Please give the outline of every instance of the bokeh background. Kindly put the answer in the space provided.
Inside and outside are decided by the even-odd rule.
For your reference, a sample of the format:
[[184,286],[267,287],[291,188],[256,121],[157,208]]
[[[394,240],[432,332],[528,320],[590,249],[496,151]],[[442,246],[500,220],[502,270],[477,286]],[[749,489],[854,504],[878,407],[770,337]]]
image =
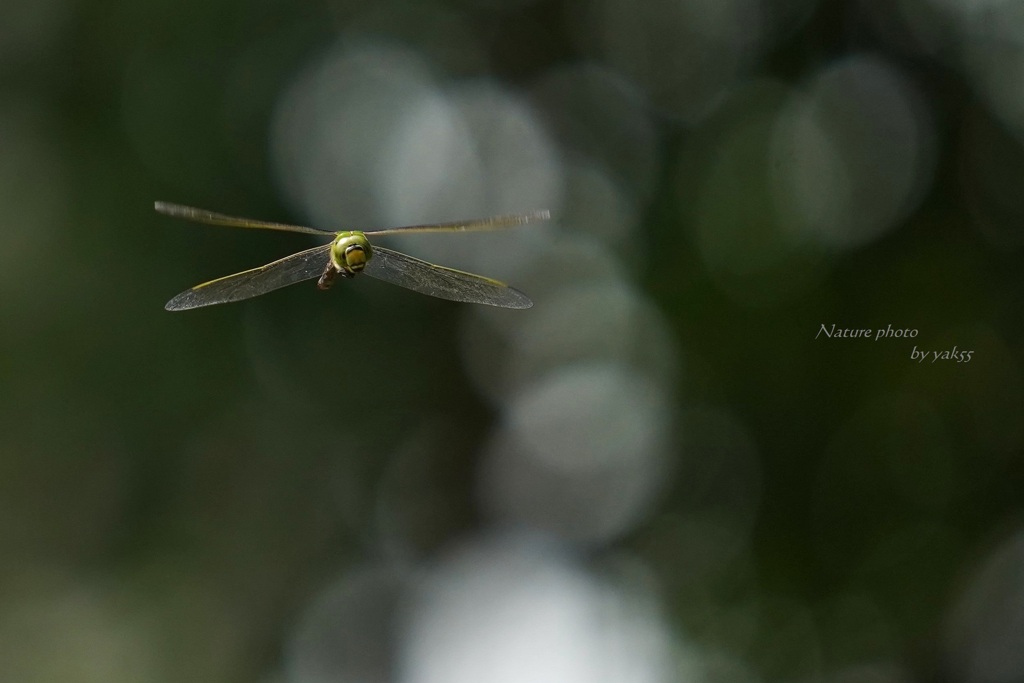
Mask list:
[[[239,0],[8,0],[0,5],[0,674],[2,682],[551,683],[1020,681],[1024,676],[1024,387],[1021,374],[1024,219],[1024,4],[1010,0],[461,0],[414,2]],[[183,288],[312,246],[307,237],[199,226],[154,214],[154,199],[323,228],[370,228],[549,208],[554,220],[496,234],[414,237],[388,244],[421,257],[508,280],[537,302],[529,312],[450,304],[362,277],[321,294],[308,282],[248,302],[171,315],[162,304]],[[900,331],[883,339],[827,337],[821,327]]]

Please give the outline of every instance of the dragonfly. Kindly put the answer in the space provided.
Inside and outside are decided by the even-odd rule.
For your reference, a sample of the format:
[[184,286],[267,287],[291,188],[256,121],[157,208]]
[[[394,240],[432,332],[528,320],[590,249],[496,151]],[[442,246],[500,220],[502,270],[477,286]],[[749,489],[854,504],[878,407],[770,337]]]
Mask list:
[[337,277],[352,278],[361,273],[427,295],[452,301],[481,304],[510,309],[528,309],[534,304],[525,294],[501,281],[427,262],[376,244],[376,238],[389,235],[432,233],[450,233],[497,230],[550,219],[550,213],[545,210],[496,216],[483,219],[396,227],[362,231],[332,231],[309,227],[237,217],[188,206],[159,201],[154,204],[155,211],[169,216],[211,225],[301,233],[331,238],[329,242],[285,257],[262,266],[201,283],[173,297],[165,306],[165,310],[178,311],[248,299],[298,282],[318,278],[317,287],[322,290],[329,289]]

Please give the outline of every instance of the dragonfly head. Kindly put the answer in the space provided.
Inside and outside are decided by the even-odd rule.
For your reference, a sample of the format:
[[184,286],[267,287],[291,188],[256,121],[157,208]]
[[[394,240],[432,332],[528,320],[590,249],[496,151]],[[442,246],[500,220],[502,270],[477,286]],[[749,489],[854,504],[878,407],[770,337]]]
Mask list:
[[338,272],[346,276],[351,276],[360,273],[372,256],[372,250],[369,242],[362,232],[339,232],[331,246],[330,253],[331,263]]

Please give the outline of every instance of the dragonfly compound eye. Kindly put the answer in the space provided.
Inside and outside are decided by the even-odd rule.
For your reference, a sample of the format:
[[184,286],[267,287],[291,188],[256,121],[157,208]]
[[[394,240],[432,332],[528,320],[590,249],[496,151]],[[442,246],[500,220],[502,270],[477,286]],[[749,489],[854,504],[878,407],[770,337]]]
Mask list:
[[362,271],[372,255],[371,248],[367,239],[362,233],[349,233],[339,235],[331,247],[331,259],[334,266],[339,272],[349,275],[353,275]]

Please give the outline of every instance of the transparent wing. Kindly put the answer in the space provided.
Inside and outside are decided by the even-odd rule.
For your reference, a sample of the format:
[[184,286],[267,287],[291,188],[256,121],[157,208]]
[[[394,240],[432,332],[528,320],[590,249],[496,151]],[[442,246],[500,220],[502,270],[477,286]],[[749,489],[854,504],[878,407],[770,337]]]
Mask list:
[[454,232],[485,231],[502,229],[539,221],[547,220],[551,217],[549,211],[543,210],[533,212],[502,215],[483,219],[419,225],[380,229],[363,231],[364,234],[377,236],[381,235],[407,233]]
[[260,267],[227,276],[200,284],[175,296],[165,305],[165,309],[171,311],[185,310],[205,306],[242,300],[260,295],[288,285],[320,276],[329,260],[330,242],[286,257]]
[[335,232],[303,226],[263,221],[231,216],[197,208],[172,203],[156,201],[154,205],[156,211],[163,214],[196,222],[214,225],[245,228],[266,229],[320,235],[335,235]]
[[499,281],[473,274],[432,264],[392,250],[373,245],[373,256],[367,263],[363,272],[379,279],[428,295],[452,301],[482,304],[506,308],[519,309],[529,308],[534,304],[525,294]]

